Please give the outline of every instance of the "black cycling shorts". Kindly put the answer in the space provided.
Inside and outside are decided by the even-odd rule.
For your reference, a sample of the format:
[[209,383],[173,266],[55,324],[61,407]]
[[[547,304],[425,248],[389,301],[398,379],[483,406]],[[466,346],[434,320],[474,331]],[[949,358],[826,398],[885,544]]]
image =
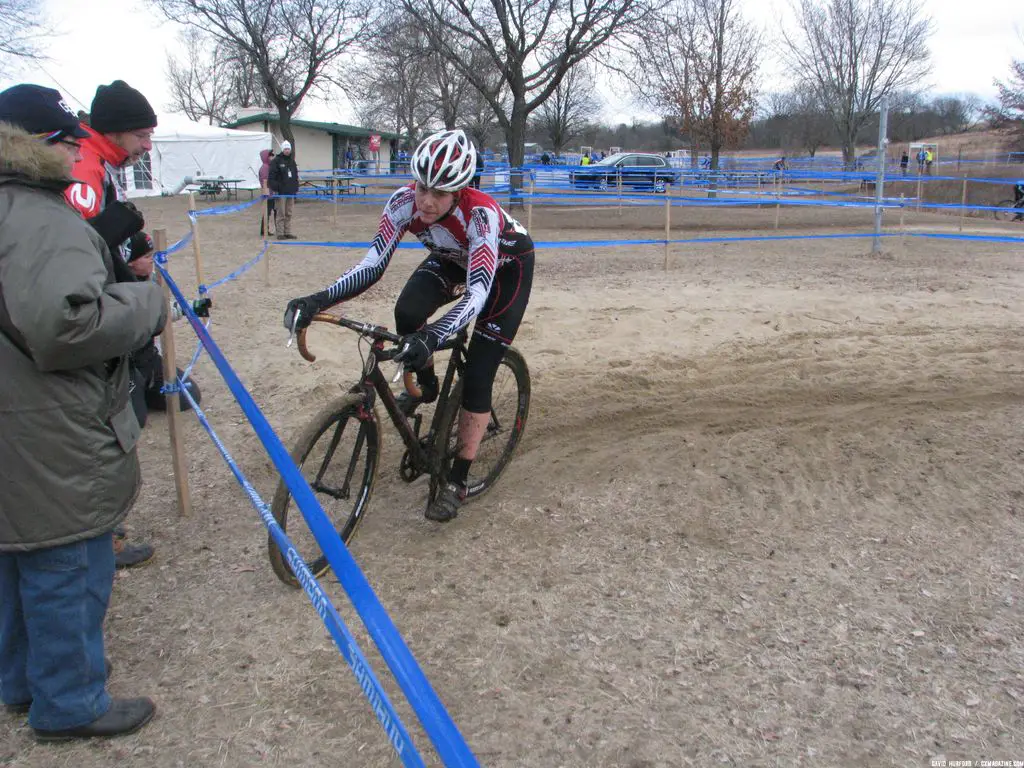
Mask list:
[[[534,258],[532,242],[528,242],[529,249],[514,256],[501,253],[505,261],[499,266],[490,292],[476,321],[467,354],[462,403],[464,410],[486,414],[491,408],[491,390],[498,366],[504,355],[504,349],[512,343],[526,310],[532,285]],[[466,267],[431,254],[413,273],[402,290],[395,307],[396,330],[401,336],[419,330],[439,308],[461,297],[465,291]]]

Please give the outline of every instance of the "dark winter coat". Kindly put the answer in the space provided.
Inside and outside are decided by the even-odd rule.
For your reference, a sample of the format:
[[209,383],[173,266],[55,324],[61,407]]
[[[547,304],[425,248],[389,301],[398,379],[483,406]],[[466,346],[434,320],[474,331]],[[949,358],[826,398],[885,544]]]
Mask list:
[[287,156],[282,151],[271,160],[268,178],[268,186],[272,193],[283,195],[294,195],[298,193],[299,185],[298,171],[293,152]]
[[112,255],[102,239],[67,203],[62,194],[70,182],[60,155],[39,140],[9,125],[0,125],[0,423],[0,552],[26,551],[71,543],[108,532],[124,517],[139,491],[140,472],[135,445],[140,429],[129,400],[127,355],[162,329],[166,312],[161,290],[154,282],[114,282]]

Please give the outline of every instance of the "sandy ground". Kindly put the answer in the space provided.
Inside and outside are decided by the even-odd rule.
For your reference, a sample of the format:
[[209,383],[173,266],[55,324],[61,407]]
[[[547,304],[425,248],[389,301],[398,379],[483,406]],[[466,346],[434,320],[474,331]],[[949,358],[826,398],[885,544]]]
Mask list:
[[[424,482],[406,485],[397,478],[399,440],[389,427],[373,505],[353,545],[354,554],[483,765],[647,768],[692,765],[927,766],[929,758],[1024,759],[1024,636],[1020,578],[1024,577],[1024,336],[1019,246],[894,238],[881,259],[869,256],[869,240],[816,240],[675,246],[666,272],[663,247],[548,249],[540,252],[531,308],[516,343],[530,363],[533,385],[531,419],[520,451],[495,490],[446,527],[423,520]],[[118,578],[107,624],[115,695],[151,695],[159,704],[158,719],[137,735],[105,743],[36,746],[22,719],[0,714],[0,766],[380,766],[397,764],[358,687],[304,595],[278,583],[268,566],[262,525],[199,425],[188,419],[186,433],[195,516],[177,517],[164,419],[157,416],[143,436],[144,493],[130,520],[133,536],[159,547],[156,563]],[[269,289],[256,270],[216,291],[212,333],[286,444],[322,402],[353,381],[359,361],[352,335],[322,330],[312,340],[323,359],[311,366],[286,347],[280,320],[286,299],[324,286],[359,255],[353,251],[274,246]],[[534,211],[537,240],[660,237],[662,211]],[[265,499],[276,487],[272,468],[208,359],[196,371],[211,421]],[[201,244],[206,283],[228,273],[258,250],[254,213],[201,220]],[[775,209],[674,211],[673,236],[774,233]],[[377,208],[326,205],[300,204],[295,229],[304,238],[367,239]],[[422,253],[401,250],[379,286],[350,305],[349,314],[390,323],[392,302]],[[865,231],[870,211],[783,210],[779,233]],[[181,200],[143,201],[150,225],[165,224],[174,239],[186,231]],[[956,227],[947,216],[907,216],[908,230]],[[366,636],[333,577],[327,586],[360,640]],[[430,765],[438,763],[404,701],[399,708]],[[184,287],[194,289],[194,266],[182,253],[171,270]],[[372,648],[364,645],[396,700],[401,698]],[[192,347],[178,325],[182,360]]]

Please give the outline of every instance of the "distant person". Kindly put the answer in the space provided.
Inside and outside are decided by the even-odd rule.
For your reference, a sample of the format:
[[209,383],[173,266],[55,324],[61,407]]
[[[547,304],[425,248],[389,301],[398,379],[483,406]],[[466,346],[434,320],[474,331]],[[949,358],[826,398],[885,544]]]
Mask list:
[[777,172],[782,172],[788,170],[785,156],[781,156],[773,165],[773,170]]
[[354,153],[350,145],[346,150],[345,156],[346,168],[352,169],[354,164]]
[[485,167],[485,163],[482,150],[476,153],[475,166],[475,172],[471,181],[471,188],[480,189],[483,172]]
[[546,152],[544,152],[541,157],[541,161],[542,165],[551,165],[551,160],[550,155]]
[[909,163],[909,156],[908,151],[904,150],[901,156],[900,163],[901,175],[906,177]]
[[926,174],[931,176],[931,170],[934,158],[934,156],[930,148],[926,152],[925,162],[926,168]]
[[[1024,179],[1018,179],[1014,185],[1014,207],[1018,209],[1024,209]],[[1017,214],[1014,218],[1015,221],[1021,221],[1024,217],[1024,212]]]
[[922,175],[924,173],[925,165],[927,154],[924,148],[920,148],[916,156],[918,167],[918,175]]
[[46,742],[114,736],[136,732],[152,719],[156,706],[149,698],[112,698],[107,690],[103,626],[116,574],[112,533],[137,499],[141,478],[136,446],[141,430],[129,397],[130,353],[160,331],[167,319],[162,290],[154,281],[118,278],[120,257],[63,197],[88,133],[56,90],[22,83],[0,93],[0,365],[0,463],[5,477],[0,485],[0,697],[7,713],[25,715],[37,740]]
[[[269,197],[270,193],[268,185],[268,179],[271,161],[274,156],[272,149],[267,149],[260,152],[261,165],[258,176],[261,189],[261,194],[268,197],[266,208],[266,217],[273,217],[276,223],[276,218],[275,201],[273,197]],[[271,230],[270,222],[261,217],[260,236],[274,237],[274,232],[269,231]],[[276,224],[274,228],[276,231]]]
[[580,166],[589,166],[591,162],[590,154],[585,152],[581,159]]
[[277,216],[277,239],[297,239],[291,230],[292,217],[295,200],[294,196],[298,194],[299,186],[299,175],[290,140],[281,141],[281,152],[271,161],[268,176],[268,186],[271,193],[280,196],[279,216]]
[[711,167],[711,159],[709,155],[705,155],[702,159],[700,164],[702,169],[709,170]]

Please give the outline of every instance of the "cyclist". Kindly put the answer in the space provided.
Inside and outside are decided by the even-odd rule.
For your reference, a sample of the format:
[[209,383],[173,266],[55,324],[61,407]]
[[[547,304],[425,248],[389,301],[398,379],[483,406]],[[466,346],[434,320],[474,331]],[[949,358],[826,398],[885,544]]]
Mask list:
[[[1018,209],[1024,208],[1024,179],[1018,179],[1014,185],[1014,207]],[[1015,222],[1024,219],[1024,214],[1018,213],[1014,218]]]
[[[433,351],[449,336],[476,320],[467,355],[458,434],[458,449],[445,485],[424,515],[429,519],[443,523],[455,518],[465,497],[469,471],[490,419],[492,383],[505,350],[515,336],[527,306],[533,279],[534,244],[526,230],[489,195],[469,186],[476,171],[476,149],[462,130],[444,130],[427,137],[412,154],[411,169],[415,181],[396,190],[385,205],[377,232],[363,260],[322,291],[289,301],[284,316],[285,327],[293,331],[308,326],[316,312],[361,294],[380,279],[405,232],[415,234],[431,253],[410,276],[395,305],[396,330],[403,337],[400,358],[407,370],[414,370],[422,395],[416,399],[403,392],[398,401],[404,412],[411,413],[420,402],[433,402],[440,389],[432,358]],[[444,315],[428,325],[428,318],[441,307],[459,299]]]

